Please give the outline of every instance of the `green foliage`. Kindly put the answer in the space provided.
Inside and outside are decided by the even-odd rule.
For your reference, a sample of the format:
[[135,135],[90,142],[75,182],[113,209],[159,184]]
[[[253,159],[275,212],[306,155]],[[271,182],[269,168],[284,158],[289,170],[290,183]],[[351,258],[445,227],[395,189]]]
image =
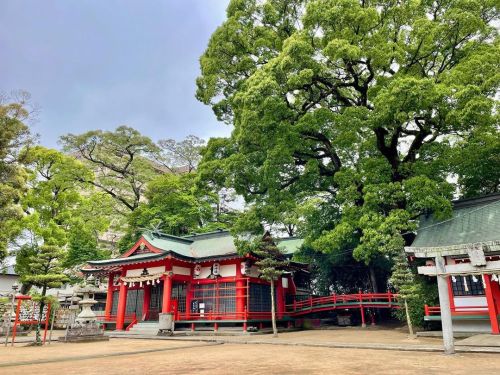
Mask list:
[[[71,267],[81,264],[90,259],[100,258],[104,255],[97,247],[97,236],[108,228],[113,206],[110,198],[103,194],[92,191],[86,184],[75,182],[75,176],[86,176],[92,179],[92,172],[76,159],[54,150],[36,146],[24,151],[24,161],[28,175],[27,189],[20,199],[24,214],[20,220],[16,220],[12,225],[16,226],[20,234],[17,241],[22,244],[12,251],[16,256],[16,270],[22,277],[23,285],[22,292],[27,293],[32,285],[43,285],[46,289],[59,285],[62,280],[69,280],[60,271],[62,266]],[[43,265],[38,265],[33,261],[49,251],[42,246],[49,246],[52,251],[57,253],[57,260],[41,260],[48,268],[45,273],[40,270]],[[54,263],[58,272],[48,272]]]
[[159,176],[149,182],[145,194],[146,202],[141,204],[129,217],[129,228],[126,235],[120,240],[120,247],[122,251],[127,250],[137,239],[141,232],[151,229],[156,226],[164,232],[174,235],[180,236],[195,232],[205,232],[228,227],[232,222],[235,215],[232,211],[222,207],[219,195],[205,189],[200,188],[196,183],[196,176],[193,172],[185,174],[167,174]]
[[[197,80],[199,100],[211,106],[218,118],[235,126],[230,138],[211,140],[204,151],[199,173],[202,180],[233,188],[253,207],[247,224],[287,222],[305,202],[313,202],[307,212],[298,214],[298,234],[314,227],[326,206],[333,207],[325,213],[330,219],[311,231],[308,240],[313,251],[333,254],[351,249],[354,260],[370,265],[395,256],[410,241],[419,215],[431,212],[444,219],[451,211],[450,199],[456,187],[448,178],[450,173],[459,175],[459,184],[467,195],[489,191],[497,184],[496,167],[471,170],[474,162],[458,167],[459,159],[449,156],[464,149],[464,143],[482,134],[481,144],[487,144],[480,157],[495,163],[498,126],[495,95],[500,81],[498,71],[500,66],[498,37],[493,22],[498,10],[495,1],[412,2],[323,0],[311,1],[268,0],[263,2],[234,0],[229,4],[226,21],[213,34],[201,59],[201,75]],[[479,189],[469,182],[479,176],[487,187]],[[471,155],[479,146],[471,145]]]
[[68,277],[63,272],[62,264],[65,254],[64,250],[56,245],[44,244],[36,248],[35,254],[28,257],[26,273],[20,275],[21,281],[42,288],[42,297],[44,297],[47,289],[60,287],[64,282],[68,281]]
[[19,232],[19,228],[14,224],[22,215],[22,211],[19,205],[17,204],[24,190],[27,176],[20,164],[22,160],[20,153],[21,149],[30,145],[32,140],[28,126],[24,123],[29,119],[30,114],[27,108],[29,95],[24,92],[21,98],[14,98],[11,103],[5,98],[0,96],[0,229],[0,262],[7,254],[7,243]]
[[390,279],[390,282],[397,292],[403,299],[410,300],[416,297],[417,291],[415,283],[415,276],[412,272],[408,264],[408,262],[404,253],[400,252],[395,258],[392,275]]
[[96,260],[109,258],[111,254],[109,250],[103,250],[99,249],[98,239],[95,233],[87,227],[83,225],[76,227],[72,227],[68,240],[68,249],[66,258],[64,264],[65,267],[72,267],[84,264],[89,260]]
[[112,197],[117,203],[117,209],[124,214],[134,211],[143,197],[146,183],[159,173],[158,169],[152,161],[157,154],[159,149],[150,138],[144,136],[134,129],[126,126],[120,126],[114,132],[98,130],[90,131],[80,135],[69,134],[61,137],[64,150],[73,154],[78,158],[84,161],[87,167],[95,173],[91,175],[75,175],[76,180],[95,187]]
[[271,306],[271,313],[273,333],[274,337],[277,337],[277,333],[275,307],[275,281],[281,276],[288,265],[288,263],[281,249],[279,249],[273,241],[269,232],[266,232],[260,241],[254,242],[254,247],[252,252],[259,258],[255,263],[259,270],[259,277],[269,282],[270,282]]
[[498,129],[493,131],[480,128],[458,144],[458,148],[452,151],[450,164],[454,165],[453,171],[457,173],[460,189],[464,197],[473,197],[486,194],[500,192],[500,137],[498,133]]
[[158,143],[161,150],[159,160],[171,173],[185,172],[190,173],[196,169],[201,157],[201,149],[206,144],[204,140],[193,135],[189,135],[183,140],[179,142],[172,139],[160,140]]
[[253,249],[252,253],[260,259],[254,263],[259,269],[260,274],[259,277],[267,281],[275,281],[280,277],[287,266],[288,262],[285,258],[284,254],[274,243],[269,233],[266,233]]
[[[416,269],[409,266],[405,253],[400,250],[395,257],[395,262],[393,266],[393,271],[389,282],[401,297],[400,301],[406,300],[408,304],[409,315],[412,323],[420,327],[424,326],[424,316],[423,307],[426,304],[435,306],[438,302],[438,293],[435,282],[431,282],[425,277],[417,274]],[[405,309],[401,309],[394,312],[395,316],[402,321],[407,321]]]

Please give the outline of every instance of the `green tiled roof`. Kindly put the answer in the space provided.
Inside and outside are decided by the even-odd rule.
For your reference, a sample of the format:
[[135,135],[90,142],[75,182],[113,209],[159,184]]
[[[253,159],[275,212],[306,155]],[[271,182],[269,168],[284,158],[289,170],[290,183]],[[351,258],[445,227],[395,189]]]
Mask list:
[[[159,254],[153,253],[134,255],[124,258],[119,258],[100,261],[92,261],[87,263],[93,266],[113,265],[131,261],[144,261],[155,260],[164,256],[168,253],[174,253],[183,257],[195,260],[200,260],[210,258],[233,256],[237,254],[237,250],[232,236],[228,231],[222,230],[213,232],[180,237],[159,233],[145,232],[143,235],[144,239],[156,248],[164,252]],[[275,239],[278,246],[284,250],[286,254],[293,254],[301,245],[304,240],[296,238],[286,238],[284,239]]]
[[304,241],[305,240],[301,238],[292,237],[288,238],[285,238],[276,240],[277,245],[285,254],[290,255],[294,254],[302,245]]
[[494,243],[500,240],[500,194],[496,194],[481,198],[456,201],[454,205],[452,217],[446,220],[440,221],[431,216],[421,218],[417,235],[411,246],[407,248],[407,252],[413,248],[427,248],[450,247],[460,248],[460,245],[464,245],[478,243]]
[[157,248],[161,250],[174,252],[180,255],[187,257],[192,257],[191,249],[192,241],[179,237],[168,235],[163,234],[159,235],[153,234],[149,232],[144,232],[143,236],[150,244]]
[[87,263],[94,266],[105,265],[118,265],[124,263],[137,262],[137,263],[154,260],[160,259],[166,256],[167,252],[163,253],[149,253],[134,255],[130,256],[126,258],[117,258],[104,260],[88,261]]

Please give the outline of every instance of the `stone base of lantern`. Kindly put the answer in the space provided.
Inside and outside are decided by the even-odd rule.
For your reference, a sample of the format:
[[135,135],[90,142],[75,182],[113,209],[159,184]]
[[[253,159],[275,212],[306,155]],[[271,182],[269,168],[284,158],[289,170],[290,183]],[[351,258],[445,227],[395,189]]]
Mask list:
[[89,322],[77,322],[69,327],[69,328],[66,336],[59,337],[59,342],[81,342],[104,341],[108,341],[109,337],[104,335],[104,332],[97,322],[93,321]]

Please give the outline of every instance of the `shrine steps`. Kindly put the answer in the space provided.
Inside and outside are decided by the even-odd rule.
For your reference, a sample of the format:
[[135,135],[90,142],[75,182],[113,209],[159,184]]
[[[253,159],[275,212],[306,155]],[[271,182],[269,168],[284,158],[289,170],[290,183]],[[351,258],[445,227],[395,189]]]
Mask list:
[[118,332],[120,332],[120,335],[125,335],[123,336],[131,335],[129,336],[136,335],[142,335],[155,336],[158,334],[159,328],[159,323],[157,322],[140,322],[131,327],[129,331],[118,331],[113,332],[114,334]]

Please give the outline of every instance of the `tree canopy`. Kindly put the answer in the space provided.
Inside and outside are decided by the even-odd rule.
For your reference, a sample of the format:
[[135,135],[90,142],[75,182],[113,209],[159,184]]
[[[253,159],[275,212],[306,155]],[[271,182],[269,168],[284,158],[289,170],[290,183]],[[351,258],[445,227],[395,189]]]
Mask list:
[[[290,201],[289,206],[301,205],[311,198],[319,198],[318,210],[326,205],[334,208],[333,219],[307,240],[309,245],[319,251],[333,252],[350,250],[356,260],[369,264],[386,255],[394,255],[409,241],[419,215],[430,211],[443,218],[450,214],[450,201],[455,187],[448,177],[458,174],[464,185],[470,173],[462,170],[453,156],[475,134],[490,135],[498,140],[498,121],[495,96],[498,89],[500,58],[498,36],[493,21],[498,15],[497,2],[489,0],[469,1],[427,1],[413,2],[338,0],[295,1],[291,0],[233,0],[228,7],[226,20],[213,34],[201,59],[201,75],[197,80],[199,100],[211,106],[219,119],[232,124],[234,128],[230,138],[210,140],[199,168],[201,178],[232,187],[250,203],[272,207]],[[485,153],[494,152],[494,141],[491,146]],[[264,209],[262,220],[270,220]]]
[[222,207],[222,201],[217,193],[209,190],[202,189],[196,185],[196,179],[194,173],[184,174],[167,174],[159,176],[148,183],[145,195],[145,200],[129,217],[129,227],[126,234],[121,241],[120,248],[126,251],[137,239],[141,232],[157,228],[165,233],[180,236],[195,232],[200,233],[230,227],[236,215],[234,211]]
[[94,173],[91,178],[75,175],[76,179],[87,184],[92,185],[109,195],[119,203],[117,207],[125,214],[135,210],[143,197],[146,185],[158,172],[154,169],[159,167],[152,162],[158,150],[157,145],[150,139],[131,127],[119,126],[114,132],[98,130],[90,131],[80,135],[69,134],[60,138],[65,151],[71,153],[76,157],[82,160]]
[[21,92],[14,97],[0,96],[0,229],[0,261],[2,261],[7,254],[7,248],[8,242],[16,235],[18,228],[12,224],[22,216],[22,211],[18,205],[21,195],[25,188],[27,176],[21,164],[21,150],[27,147],[32,143],[33,139],[28,126],[26,122],[29,118],[31,113],[29,107],[29,94]]

